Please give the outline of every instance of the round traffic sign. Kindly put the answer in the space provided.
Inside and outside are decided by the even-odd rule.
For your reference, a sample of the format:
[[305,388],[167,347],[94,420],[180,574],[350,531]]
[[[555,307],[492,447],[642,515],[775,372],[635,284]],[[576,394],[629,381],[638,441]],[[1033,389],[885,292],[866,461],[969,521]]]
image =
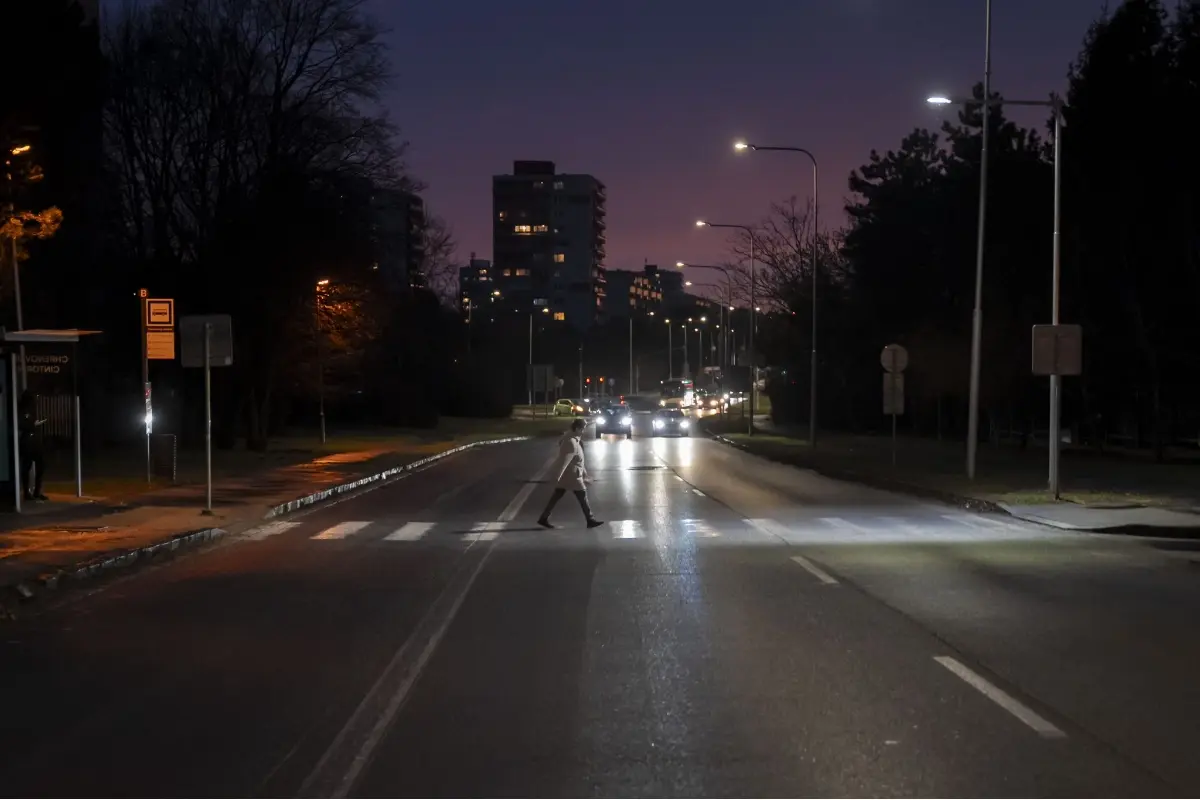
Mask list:
[[908,362],[908,355],[907,351],[903,346],[896,344],[889,344],[882,349],[880,360],[884,370],[890,373],[902,373],[906,369]]

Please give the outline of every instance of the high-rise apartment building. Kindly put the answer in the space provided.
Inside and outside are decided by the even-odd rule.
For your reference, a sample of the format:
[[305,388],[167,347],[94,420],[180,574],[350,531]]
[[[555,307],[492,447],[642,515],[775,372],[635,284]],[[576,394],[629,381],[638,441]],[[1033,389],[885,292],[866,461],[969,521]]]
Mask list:
[[605,307],[605,260],[606,196],[604,184],[590,175],[556,173],[553,161],[515,161],[512,174],[493,176],[493,269],[498,290],[502,293],[505,307],[519,313],[541,306],[548,306],[554,318],[582,329],[594,323]]

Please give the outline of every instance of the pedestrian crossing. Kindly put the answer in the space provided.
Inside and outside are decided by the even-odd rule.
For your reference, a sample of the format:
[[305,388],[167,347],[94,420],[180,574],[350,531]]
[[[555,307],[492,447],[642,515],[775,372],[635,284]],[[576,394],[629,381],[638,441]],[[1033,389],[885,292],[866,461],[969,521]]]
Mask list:
[[611,521],[593,531],[565,520],[560,528],[545,531],[530,520],[466,522],[452,520],[434,521],[352,520],[329,525],[296,520],[268,522],[242,534],[246,539],[260,541],[291,532],[313,542],[368,541],[384,544],[441,543],[469,543],[505,540],[547,541],[559,536],[575,540],[649,543],[659,547],[675,544],[814,544],[956,542],[1007,539],[1043,538],[1050,534],[1039,527],[1000,517],[962,513],[905,517],[893,515],[819,516],[788,519],[726,517],[721,519],[628,519]]

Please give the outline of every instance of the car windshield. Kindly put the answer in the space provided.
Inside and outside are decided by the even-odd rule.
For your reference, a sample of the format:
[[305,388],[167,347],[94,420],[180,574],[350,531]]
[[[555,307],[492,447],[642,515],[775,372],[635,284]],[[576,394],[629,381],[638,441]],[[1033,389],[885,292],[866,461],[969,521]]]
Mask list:
[[658,412],[658,416],[665,418],[675,419],[682,418],[685,416],[682,411],[675,409],[671,409]]

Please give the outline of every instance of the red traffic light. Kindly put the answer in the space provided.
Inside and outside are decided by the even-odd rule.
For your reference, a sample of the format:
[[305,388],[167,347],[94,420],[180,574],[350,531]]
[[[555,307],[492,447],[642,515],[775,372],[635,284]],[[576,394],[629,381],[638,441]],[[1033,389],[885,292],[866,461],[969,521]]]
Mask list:
[[591,378],[589,377],[587,377],[585,381],[586,384],[590,384],[591,382]]

